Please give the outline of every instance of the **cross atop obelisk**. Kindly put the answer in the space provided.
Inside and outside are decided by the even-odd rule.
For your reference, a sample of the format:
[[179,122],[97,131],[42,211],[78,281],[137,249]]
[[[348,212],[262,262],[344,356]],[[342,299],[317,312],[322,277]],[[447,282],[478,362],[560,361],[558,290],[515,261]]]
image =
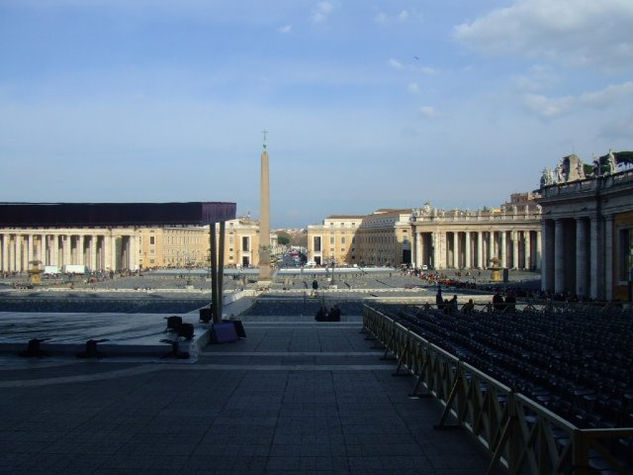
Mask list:
[[266,140],[268,131],[264,130],[262,133],[264,134],[263,150],[261,156],[260,194],[260,215],[259,238],[260,242],[259,249],[259,282],[271,282],[270,249],[270,201],[269,178],[269,157],[266,149],[267,145]]

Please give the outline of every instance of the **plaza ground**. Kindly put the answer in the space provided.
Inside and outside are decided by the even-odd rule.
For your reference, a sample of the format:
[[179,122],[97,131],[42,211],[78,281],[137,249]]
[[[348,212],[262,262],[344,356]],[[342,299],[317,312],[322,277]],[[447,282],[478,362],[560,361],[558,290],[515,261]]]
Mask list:
[[[7,473],[359,473],[484,474],[489,458],[476,441],[465,431],[435,431],[442,409],[434,399],[410,399],[413,377],[394,377],[395,361],[381,359],[383,352],[361,334],[362,316],[344,313],[341,323],[316,323],[311,315],[289,315],[279,311],[284,302],[271,296],[272,303],[258,308],[246,299],[232,311],[242,314],[248,338],[233,343],[205,346],[194,359],[179,360],[154,356],[143,357],[117,356],[84,361],[70,356],[23,358],[10,354],[0,355],[0,389],[3,401],[0,411],[0,471]],[[405,286],[404,276],[380,277],[383,282]],[[418,290],[431,295],[433,290]]]

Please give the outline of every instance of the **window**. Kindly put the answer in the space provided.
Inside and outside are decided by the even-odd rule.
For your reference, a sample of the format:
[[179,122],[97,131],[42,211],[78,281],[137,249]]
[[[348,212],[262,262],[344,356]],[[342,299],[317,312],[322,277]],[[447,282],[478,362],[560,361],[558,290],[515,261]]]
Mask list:
[[313,248],[315,252],[321,252],[321,237],[319,236],[315,236],[313,239]]
[[154,236],[150,236],[150,245],[154,245],[155,243],[155,238]]
[[242,250],[246,252],[247,252],[250,250],[249,243],[249,237],[245,236],[246,237],[242,237]]
[[341,238],[341,244],[345,244],[346,242],[346,237],[344,236],[342,237]]
[[330,237],[330,244],[334,244],[335,243],[335,239],[332,235],[332,237]]

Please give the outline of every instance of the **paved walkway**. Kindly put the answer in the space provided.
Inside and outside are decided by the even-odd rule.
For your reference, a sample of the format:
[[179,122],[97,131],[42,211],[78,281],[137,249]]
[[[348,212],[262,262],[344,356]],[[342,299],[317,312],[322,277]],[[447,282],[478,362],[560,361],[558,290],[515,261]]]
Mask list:
[[391,376],[395,363],[379,359],[382,353],[360,334],[361,318],[348,316],[345,323],[317,323],[305,318],[268,321],[253,317],[245,321],[248,338],[235,343],[206,347],[195,363],[148,360],[128,360],[76,361],[70,358],[32,360],[4,357],[0,369],[0,473],[93,473],[97,474],[142,473],[249,473],[433,474],[438,475],[483,474],[489,459],[467,432],[435,430],[431,426],[438,421],[442,408],[433,400],[407,398],[413,382],[412,378]]

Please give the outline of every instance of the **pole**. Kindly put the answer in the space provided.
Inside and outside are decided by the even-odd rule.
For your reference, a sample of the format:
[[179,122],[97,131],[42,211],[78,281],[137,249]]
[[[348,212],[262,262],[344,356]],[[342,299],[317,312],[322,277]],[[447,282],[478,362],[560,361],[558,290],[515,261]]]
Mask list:
[[221,319],[221,314],[218,318],[218,309],[217,276],[217,255],[216,236],[215,232],[216,228],[215,223],[210,223],[210,235],[211,269],[211,277],[212,299],[211,305],[214,323],[218,323]]
[[217,277],[218,287],[217,291],[218,305],[218,310],[219,320],[222,321],[223,301],[223,278],[224,262],[225,240],[225,222],[221,221],[219,224],[219,231],[218,262]]

